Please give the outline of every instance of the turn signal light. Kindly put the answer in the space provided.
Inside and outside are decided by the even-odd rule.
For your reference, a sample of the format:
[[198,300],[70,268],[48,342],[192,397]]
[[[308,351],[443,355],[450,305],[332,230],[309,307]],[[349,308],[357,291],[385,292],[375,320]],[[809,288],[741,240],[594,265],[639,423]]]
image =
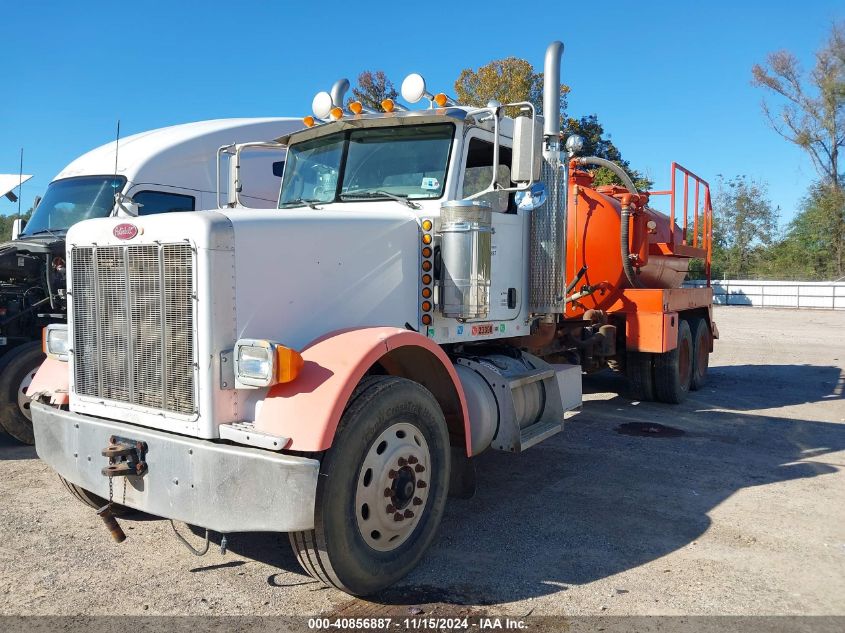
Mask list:
[[299,374],[304,364],[302,356],[295,350],[279,345],[276,348],[276,379],[278,383],[286,383],[295,380]]

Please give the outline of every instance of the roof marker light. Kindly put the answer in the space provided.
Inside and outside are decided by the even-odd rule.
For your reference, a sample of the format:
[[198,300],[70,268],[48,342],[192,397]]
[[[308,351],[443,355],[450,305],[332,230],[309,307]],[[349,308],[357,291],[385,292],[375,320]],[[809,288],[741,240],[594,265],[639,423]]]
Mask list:
[[315,117],[311,116],[307,116],[303,118],[303,122],[305,126],[309,128],[313,127],[316,123],[316,121]]
[[434,103],[439,107],[442,108],[446,106],[455,106],[456,104],[455,100],[451,98],[444,93],[437,93],[433,98]]
[[355,115],[361,114],[364,109],[362,103],[358,101],[353,101],[348,104],[348,109]]
[[332,120],[340,120],[343,116],[344,113],[341,107],[333,107],[330,111],[329,115]]

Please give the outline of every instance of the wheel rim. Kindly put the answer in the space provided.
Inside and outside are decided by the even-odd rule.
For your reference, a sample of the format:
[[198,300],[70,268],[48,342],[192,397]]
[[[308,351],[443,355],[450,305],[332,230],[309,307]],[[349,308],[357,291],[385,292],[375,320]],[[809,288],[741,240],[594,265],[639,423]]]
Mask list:
[[426,507],[430,488],[431,461],[429,448],[421,431],[413,424],[402,422],[391,426],[381,433],[371,445],[359,470],[355,502],[355,511],[358,528],[363,539],[370,547],[378,551],[392,551],[408,539],[418,525]]
[[37,369],[26,373],[20,383],[17,392],[17,398],[19,409],[24,416],[29,420],[32,421],[31,406],[31,398],[26,394],[29,388],[37,371]]

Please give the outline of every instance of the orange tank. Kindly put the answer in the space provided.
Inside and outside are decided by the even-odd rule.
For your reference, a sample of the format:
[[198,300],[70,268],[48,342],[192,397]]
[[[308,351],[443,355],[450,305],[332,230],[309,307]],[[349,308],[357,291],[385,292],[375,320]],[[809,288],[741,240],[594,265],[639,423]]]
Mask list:
[[569,318],[577,318],[590,309],[606,310],[622,298],[624,289],[632,288],[623,270],[620,238],[623,203],[629,205],[632,214],[629,227],[629,249],[637,280],[641,288],[664,289],[679,288],[687,274],[690,259],[676,254],[662,254],[660,245],[683,243],[683,231],[665,214],[648,207],[649,196],[646,192],[633,197],[624,187],[614,186],[593,187],[593,178],[588,172],[572,170],[570,178],[568,210],[566,274],[571,281],[584,266],[587,270],[568,295],[595,288],[594,292],[568,304],[565,315]]

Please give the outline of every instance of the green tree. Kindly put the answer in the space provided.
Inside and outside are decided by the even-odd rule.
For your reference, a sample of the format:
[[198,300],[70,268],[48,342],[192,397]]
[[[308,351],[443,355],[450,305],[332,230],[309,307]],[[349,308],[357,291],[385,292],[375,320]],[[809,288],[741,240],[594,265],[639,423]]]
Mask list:
[[[542,113],[544,73],[537,73],[528,61],[513,57],[495,60],[475,70],[463,69],[455,83],[456,95],[460,103],[483,108],[492,99],[505,103],[527,101],[533,104],[538,112]],[[643,190],[650,188],[652,183],[630,167],[629,163],[623,159],[621,153],[606,134],[596,114],[575,118],[566,116],[567,96],[570,90],[567,85],[561,83],[558,115],[561,121],[561,129],[564,136],[579,134],[585,138],[584,155],[592,155],[616,162],[630,173],[637,187]],[[602,168],[595,171],[596,184],[620,184],[619,178],[609,170]],[[517,112],[508,112],[513,116]]]
[[817,53],[815,66],[808,74],[803,71],[796,57],[786,50],[770,53],[764,65],[755,65],[752,70],[754,84],[765,89],[775,97],[775,105],[763,100],[763,112],[773,129],[785,139],[803,149],[809,156],[820,177],[820,182],[811,189],[800,214],[789,230],[790,249],[798,248],[801,239],[806,239],[804,246],[812,253],[817,253],[818,242],[814,236],[815,227],[824,227],[824,251],[833,263],[832,267],[819,263],[818,271],[826,270],[837,277],[845,275],[845,177],[841,160],[845,139],[845,22],[833,25],[827,41]]
[[[620,151],[605,133],[603,126],[598,120],[596,115],[592,114],[577,119],[569,117],[565,119],[562,128],[565,137],[576,133],[585,139],[582,155],[595,156],[615,162],[628,172],[637,188],[642,191],[652,188],[653,182],[631,167],[628,161],[623,158]],[[602,167],[594,171],[595,185],[621,184],[617,176],[607,168]]]
[[[17,214],[5,215],[0,214],[0,243],[8,242],[11,238],[12,228],[14,221],[17,217]],[[28,221],[32,214],[33,209],[29,208],[26,212],[21,214],[21,218]]]
[[376,111],[381,111],[381,104],[383,100],[388,98],[394,100],[398,98],[398,93],[393,84],[382,70],[371,71],[366,70],[359,74],[357,81],[357,85],[352,88],[352,97],[347,101],[358,100],[366,107]]
[[737,278],[748,278],[758,272],[765,263],[767,254],[778,237],[778,211],[769,200],[766,185],[745,176],[736,176],[730,179],[719,176],[716,195],[714,200],[713,249],[712,273],[714,277],[726,275]]

